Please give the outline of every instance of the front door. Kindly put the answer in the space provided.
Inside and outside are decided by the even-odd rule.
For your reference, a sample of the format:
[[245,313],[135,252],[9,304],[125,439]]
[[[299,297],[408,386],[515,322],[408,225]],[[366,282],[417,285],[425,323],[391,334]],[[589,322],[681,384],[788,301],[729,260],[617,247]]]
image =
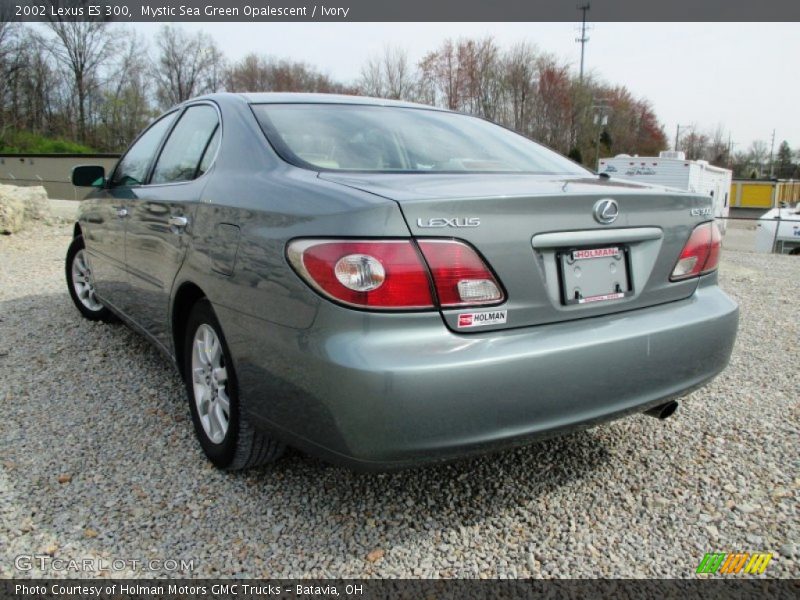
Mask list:
[[87,208],[84,212],[84,233],[98,295],[103,301],[122,311],[127,313],[130,295],[129,279],[126,272],[126,250],[125,239],[133,202],[145,188],[144,183],[162,140],[177,116],[177,111],[163,117],[143,133],[130,147],[116,167],[105,187],[95,193],[93,198],[87,200]]
[[127,203],[121,198],[112,196],[106,188],[95,191],[84,203],[82,209],[81,227],[85,246],[88,253],[97,293],[104,303],[109,303],[118,308],[127,291],[128,285],[125,267],[125,230],[127,210]]

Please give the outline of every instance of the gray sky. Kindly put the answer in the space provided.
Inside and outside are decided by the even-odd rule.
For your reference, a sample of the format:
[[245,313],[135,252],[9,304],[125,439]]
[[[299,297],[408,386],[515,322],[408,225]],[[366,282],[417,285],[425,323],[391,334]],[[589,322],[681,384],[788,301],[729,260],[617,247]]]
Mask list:
[[[773,128],[776,132],[775,148],[785,138],[794,150],[800,146],[800,85],[795,70],[800,51],[800,23],[593,23],[586,52],[586,69],[608,82],[626,85],[634,94],[651,100],[672,144],[676,125],[697,125],[700,130],[711,130],[719,124],[731,132],[735,151],[744,150],[755,138],[769,143]],[[523,39],[535,43],[539,48],[568,60],[577,72],[581,46],[575,42],[578,23],[182,23],[187,30],[203,29],[214,37],[229,58],[236,59],[252,51],[309,62],[340,81],[355,81],[366,58],[381,53],[385,45],[404,47],[413,62],[448,37],[493,35],[502,47]],[[148,37],[154,36],[160,25],[139,23],[133,26]]]

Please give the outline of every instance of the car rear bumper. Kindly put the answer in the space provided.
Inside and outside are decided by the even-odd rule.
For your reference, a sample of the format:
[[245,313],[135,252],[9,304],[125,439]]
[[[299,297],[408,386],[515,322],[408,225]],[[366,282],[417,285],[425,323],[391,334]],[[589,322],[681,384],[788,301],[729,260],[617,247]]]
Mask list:
[[528,328],[463,335],[451,332],[440,323],[417,316],[361,314],[334,307],[357,317],[360,326],[338,324],[320,314],[313,328],[302,331],[281,329],[219,306],[224,328],[237,332],[229,336],[246,408],[255,420],[278,437],[330,460],[361,469],[381,470],[445,459],[510,446],[639,412],[684,394],[716,376],[728,363],[738,327],[738,306],[715,285],[715,277],[700,285],[695,294],[685,300],[625,313]]

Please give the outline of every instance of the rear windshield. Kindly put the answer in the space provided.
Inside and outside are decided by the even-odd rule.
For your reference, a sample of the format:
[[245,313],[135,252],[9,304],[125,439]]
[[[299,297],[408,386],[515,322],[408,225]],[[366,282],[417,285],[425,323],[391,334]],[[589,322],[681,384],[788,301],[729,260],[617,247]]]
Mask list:
[[520,135],[481,119],[460,114],[413,108],[332,104],[257,104],[252,107],[255,115],[273,147],[287,161],[296,165],[317,170],[392,172],[510,172],[548,174],[586,175],[587,171],[565,158]]

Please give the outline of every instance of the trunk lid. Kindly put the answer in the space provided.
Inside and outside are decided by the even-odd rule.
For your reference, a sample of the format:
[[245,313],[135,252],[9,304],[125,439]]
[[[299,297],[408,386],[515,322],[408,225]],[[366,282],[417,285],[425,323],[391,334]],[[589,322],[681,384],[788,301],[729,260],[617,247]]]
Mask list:
[[[705,209],[711,209],[712,198],[684,192],[601,178],[562,178],[553,176],[477,174],[350,174],[322,173],[321,178],[394,200],[399,204],[414,238],[456,238],[470,243],[483,256],[504,287],[508,298],[502,305],[491,308],[443,310],[442,315],[448,326],[456,331],[484,331],[552,323],[632,310],[686,298],[696,290],[697,279],[673,283],[668,280],[679,256],[695,225],[710,219]],[[618,205],[618,217],[608,225],[595,219],[595,204],[604,199],[613,199]],[[507,311],[505,315],[483,319],[480,327],[464,328],[464,313]],[[610,258],[572,251],[618,248],[618,255]],[[597,301],[606,285],[624,293],[624,297]],[[580,301],[582,291],[592,290]]]

